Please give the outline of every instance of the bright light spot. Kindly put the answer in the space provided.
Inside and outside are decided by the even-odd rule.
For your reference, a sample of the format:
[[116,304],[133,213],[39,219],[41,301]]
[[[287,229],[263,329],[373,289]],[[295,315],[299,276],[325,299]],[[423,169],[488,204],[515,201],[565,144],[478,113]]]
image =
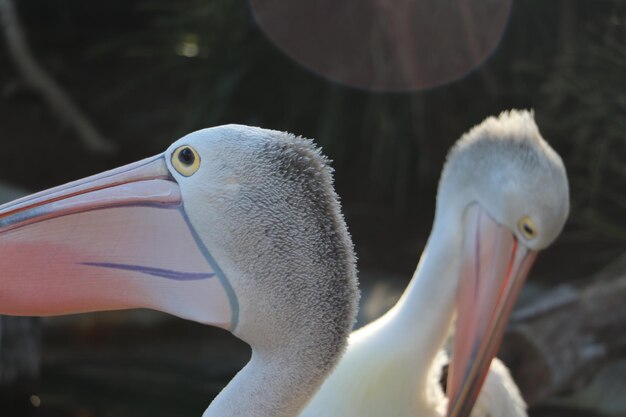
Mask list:
[[30,397],[30,401],[33,406],[35,407],[39,407],[41,404],[41,398],[36,395],[31,395]]
[[176,46],[176,55],[182,56],[190,58],[195,57],[199,54],[199,50],[198,39],[197,35],[191,34],[185,34],[180,41]]

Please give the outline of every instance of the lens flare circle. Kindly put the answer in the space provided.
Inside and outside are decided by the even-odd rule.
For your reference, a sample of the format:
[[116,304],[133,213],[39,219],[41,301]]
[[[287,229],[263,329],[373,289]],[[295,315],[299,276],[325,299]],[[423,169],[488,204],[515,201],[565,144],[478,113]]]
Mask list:
[[305,67],[333,81],[373,91],[411,91],[439,86],[460,78],[484,62],[497,46],[505,29],[511,9],[512,0],[310,0],[288,1],[266,0],[250,0],[251,9],[261,29],[287,55]]

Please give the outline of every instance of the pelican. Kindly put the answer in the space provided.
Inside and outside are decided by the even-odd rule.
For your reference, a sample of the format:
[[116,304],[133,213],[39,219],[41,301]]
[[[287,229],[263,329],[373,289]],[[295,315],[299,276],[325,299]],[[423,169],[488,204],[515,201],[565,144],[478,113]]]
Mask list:
[[[464,135],[449,152],[438,188],[437,204],[433,228],[412,280],[397,304],[379,319],[351,334],[346,354],[301,415],[305,417],[409,417],[464,417],[469,416],[485,377],[489,391],[480,400],[474,417],[487,415],[494,417],[525,415],[524,404],[506,369],[500,362],[488,370],[501,340],[506,321],[537,252],[551,244],[563,228],[569,209],[569,193],[565,169],[560,158],[541,137],[531,112],[511,111],[487,119]],[[456,314],[456,327],[447,388],[448,402],[441,389],[438,376],[445,357],[441,349]]]
[[252,347],[251,359],[211,403],[203,417],[296,417],[341,356],[355,318],[358,293],[353,249],[333,186],[331,168],[312,142],[286,133],[238,125],[230,125],[196,131],[174,142],[163,154],[0,206],[0,314],[43,316],[131,308],[149,308],[163,311],[182,318],[227,329]]

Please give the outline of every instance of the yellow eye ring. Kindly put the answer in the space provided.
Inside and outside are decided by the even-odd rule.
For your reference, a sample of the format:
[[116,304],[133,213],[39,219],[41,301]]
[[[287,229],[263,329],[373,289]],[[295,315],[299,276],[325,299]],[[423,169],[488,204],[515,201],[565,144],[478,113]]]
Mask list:
[[200,163],[200,157],[196,150],[189,146],[185,145],[178,148],[174,151],[172,155],[171,162],[176,171],[182,175],[188,177],[192,175],[199,169]]
[[526,240],[531,240],[536,237],[538,233],[535,224],[532,219],[528,216],[523,216],[525,217],[520,218],[517,224],[519,231]]

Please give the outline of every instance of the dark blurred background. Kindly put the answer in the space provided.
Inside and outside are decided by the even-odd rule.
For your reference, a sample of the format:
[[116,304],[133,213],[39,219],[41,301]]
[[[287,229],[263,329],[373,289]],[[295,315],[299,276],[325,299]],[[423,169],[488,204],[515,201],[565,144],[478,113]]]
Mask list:
[[[461,134],[485,118],[511,108],[533,109],[542,134],[562,157],[569,172],[572,214],[560,239],[539,257],[519,306],[525,313],[516,315],[502,355],[519,377],[533,416],[626,416],[626,310],[601,308],[606,294],[625,296],[626,203],[626,2],[619,0],[515,0],[485,61],[437,84],[388,88],[359,80],[357,88],[324,76],[319,68],[309,69],[269,32],[263,32],[264,16],[244,0],[111,0],[107,2],[21,0],[14,3],[27,44],[16,43],[5,18],[0,49],[0,175],[4,199],[70,181],[161,152],[174,140],[195,129],[228,123],[240,123],[287,131],[315,139],[334,163],[337,190],[357,249],[363,293],[360,324],[381,315],[396,300],[411,276],[431,227],[437,182],[447,150]],[[34,357],[13,375],[0,376],[0,415],[61,417],[199,416],[215,394],[249,357],[247,346],[226,333],[154,313],[138,311],[12,322],[1,319],[0,362],[18,363],[11,350],[26,351],[17,343],[6,342],[9,330],[18,334],[13,340],[29,339]],[[56,83],[95,129],[100,142],[94,146],[54,106],[19,61],[25,47],[48,78]],[[568,340],[557,341],[562,318],[598,318],[578,327],[578,358],[561,363]],[[519,328],[529,329],[552,353],[541,356],[546,365],[534,373],[526,365],[540,360],[523,350]],[[433,54],[446,54],[445,44],[432,37]],[[538,317],[534,304],[549,303],[549,312]],[[558,301],[571,292],[574,304]]]

